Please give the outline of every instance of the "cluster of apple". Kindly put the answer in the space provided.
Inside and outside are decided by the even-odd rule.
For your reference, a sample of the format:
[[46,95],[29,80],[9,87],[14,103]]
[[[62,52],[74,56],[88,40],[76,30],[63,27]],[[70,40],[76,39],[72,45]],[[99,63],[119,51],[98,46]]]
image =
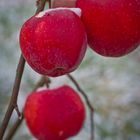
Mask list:
[[[123,56],[127,54],[137,48],[140,43],[140,0],[89,0],[76,0],[76,8],[58,8],[50,9],[44,12],[35,15],[25,22],[21,30],[20,37],[20,44],[23,55],[26,60],[33,69],[39,73],[45,75],[56,77],[74,71],[79,65],[84,57],[87,46],[87,42],[91,48],[96,52],[101,55],[111,57],[118,57]],[[72,0],[63,0],[62,7],[64,2],[70,1]]]
[[[111,57],[121,57],[131,52],[140,45],[140,0],[70,0],[62,0],[58,1],[54,1],[61,7],[54,6],[57,8],[50,9],[35,15],[25,22],[20,33],[20,43],[22,54],[30,66],[37,72],[43,75],[54,77],[60,76],[74,71],[80,64],[85,54],[88,45],[91,49],[102,56]],[[25,117],[28,125],[34,136],[41,140],[63,140],[78,133],[83,124],[85,116],[85,111],[84,106],[80,98],[74,90],[67,86],[64,86],[57,89],[51,90],[46,90],[31,94],[28,98],[25,107]],[[74,6],[74,2],[76,7],[68,8]],[[68,1],[69,5],[66,5]]]

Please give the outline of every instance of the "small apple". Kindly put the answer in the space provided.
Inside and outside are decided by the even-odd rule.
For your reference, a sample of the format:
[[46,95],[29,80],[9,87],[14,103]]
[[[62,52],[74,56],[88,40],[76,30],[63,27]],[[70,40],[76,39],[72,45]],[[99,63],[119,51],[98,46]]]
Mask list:
[[67,73],[74,71],[79,65],[84,57],[87,46],[87,41],[85,29],[83,24],[80,19],[81,11],[79,8],[57,8],[55,9],[50,9],[46,11],[40,13],[32,17],[28,20],[26,21],[22,27],[20,34],[20,45],[22,53],[24,57],[30,66],[37,72],[41,74],[50,76],[54,77],[66,74]]
[[82,9],[82,19],[85,25],[87,31],[88,41],[91,48],[96,52],[101,55],[111,57],[118,57],[123,56],[131,52],[135,49],[140,45],[140,0],[77,0],[76,5],[78,7]]
[[30,130],[35,137],[40,140],[65,140],[70,137],[76,135],[81,129],[83,125],[85,118],[85,108],[83,103],[79,95],[70,87],[66,85],[63,86],[56,89],[48,90],[43,90],[31,93],[27,98],[24,110],[24,114],[26,122]]

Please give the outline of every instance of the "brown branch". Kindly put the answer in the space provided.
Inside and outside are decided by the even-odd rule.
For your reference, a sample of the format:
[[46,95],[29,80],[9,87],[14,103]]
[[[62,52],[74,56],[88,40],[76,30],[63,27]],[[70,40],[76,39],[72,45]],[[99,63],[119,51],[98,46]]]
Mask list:
[[18,105],[16,105],[15,108],[14,108],[19,118],[21,117],[21,113],[20,113]]
[[[11,140],[20,126],[22,123],[24,119],[23,112],[22,110],[22,114],[20,118],[17,118],[16,122],[15,123],[9,131],[5,139],[6,140]],[[39,88],[45,85],[43,84],[46,84],[46,76],[42,76],[41,78],[37,83],[32,91],[33,92],[37,90]],[[49,81],[48,85],[50,83],[50,79]]]
[[68,74],[67,75],[68,77],[73,83],[76,87],[79,92],[81,93],[85,100],[87,105],[88,105],[88,106],[90,110],[90,114],[91,128],[91,136],[90,140],[94,140],[94,114],[93,116],[94,109],[91,104],[89,100],[87,95],[86,94],[82,89],[78,83],[72,75]]
[[51,2],[53,1],[49,0],[48,0],[49,6],[50,9],[52,7],[52,3]]
[[[17,108],[17,101],[19,90],[22,77],[24,69],[25,63],[25,61],[22,55],[20,57],[19,63],[17,69],[15,80],[13,88],[12,94],[8,108],[4,118],[2,122],[2,124],[0,130],[0,140],[2,140],[5,132],[7,128],[9,122],[14,109],[15,109],[16,106]],[[36,14],[43,10],[46,2],[46,0],[40,0],[38,4],[37,11],[36,9]]]
[[43,87],[46,82],[45,78],[46,80],[45,76],[42,76],[41,78],[36,84],[33,90],[31,91],[33,92],[37,90],[38,88]]
[[24,118],[22,113],[20,120],[19,118],[18,118],[15,123],[13,127],[9,130],[8,134],[5,139],[6,140],[11,140],[16,132],[18,128],[21,124],[22,123]]
[[21,56],[23,55],[21,55],[17,69],[15,80],[13,88],[12,95],[7,111],[3,120],[2,123],[0,130],[0,140],[2,140],[3,137],[6,129],[8,125],[10,119],[14,109],[17,105],[17,99],[20,86],[22,75],[24,70],[25,62],[24,58]]
[[49,77],[45,76],[44,75],[45,80],[44,78],[46,86],[48,89],[50,86],[51,81]]
[[49,1],[47,0],[38,0],[37,9],[35,13],[36,14],[37,14],[42,11],[43,11],[46,3],[46,1]]

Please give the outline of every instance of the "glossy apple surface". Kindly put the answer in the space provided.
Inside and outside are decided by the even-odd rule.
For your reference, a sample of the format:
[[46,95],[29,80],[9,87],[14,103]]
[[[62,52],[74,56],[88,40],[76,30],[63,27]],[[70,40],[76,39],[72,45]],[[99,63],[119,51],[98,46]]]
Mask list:
[[24,114],[26,122],[30,130],[35,137],[40,140],[65,140],[70,137],[76,135],[81,129],[83,125],[85,118],[85,108],[83,103],[81,99],[77,93],[71,87],[64,85],[64,86],[51,90],[44,90],[32,93],[27,98],[24,110]]
[[37,72],[41,74],[50,76],[54,77],[66,74],[67,73],[74,71],[80,64],[85,54],[87,43],[86,34],[84,26],[80,19],[81,9],[77,8],[71,10],[67,8],[59,8],[57,9],[53,9],[42,12],[32,17],[28,20],[25,23],[22,27],[20,34],[20,45],[22,53],[24,57],[30,66]]
[[77,4],[76,2],[77,7],[81,8],[82,10],[82,19],[85,25],[87,31],[89,44],[92,49],[99,54],[104,56],[115,57],[123,56],[131,52],[135,49],[140,45],[140,0],[77,0]]

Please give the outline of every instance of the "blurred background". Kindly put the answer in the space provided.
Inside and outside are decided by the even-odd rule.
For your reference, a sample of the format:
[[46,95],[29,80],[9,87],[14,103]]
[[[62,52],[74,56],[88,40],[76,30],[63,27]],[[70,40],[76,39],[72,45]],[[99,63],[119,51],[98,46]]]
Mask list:
[[[78,69],[74,72],[72,74],[77,80],[80,84],[82,88],[87,94],[95,110],[94,116],[95,120],[95,140],[140,140],[140,47],[130,54],[124,57],[118,58],[106,58],[98,55],[89,49],[88,50],[84,59],[84,60]],[[20,55],[19,41],[19,32],[22,25],[26,20],[34,14],[36,9],[35,5],[36,1],[34,0],[16,0],[10,1],[0,0],[0,123],[1,123],[8,105],[11,94],[14,79],[15,75],[16,69]],[[26,64],[26,66],[23,77],[21,85],[20,94],[18,99],[18,103],[21,111],[22,109],[26,98],[28,94],[32,89],[40,76],[36,73]],[[34,140],[36,139],[31,135],[24,121],[20,128],[17,132],[13,139],[14,140]],[[87,119],[82,130],[79,135],[75,137],[69,140],[89,140],[90,134],[90,129],[89,112],[87,107]],[[68,78],[65,76],[57,78],[52,78],[51,88],[57,87],[64,84],[68,84],[75,88]],[[9,128],[13,125],[18,115],[14,112],[10,122]]]

